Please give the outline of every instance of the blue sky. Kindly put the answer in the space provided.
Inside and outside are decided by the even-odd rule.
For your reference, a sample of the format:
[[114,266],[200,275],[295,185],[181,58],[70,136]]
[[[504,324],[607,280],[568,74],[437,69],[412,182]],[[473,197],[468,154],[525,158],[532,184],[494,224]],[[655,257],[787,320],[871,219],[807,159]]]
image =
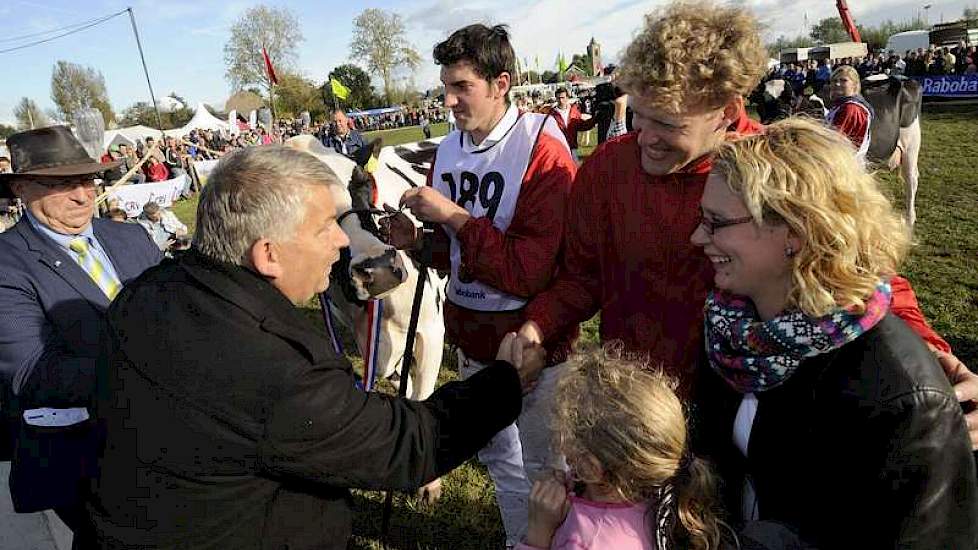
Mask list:
[[[419,89],[437,85],[438,72],[430,59],[431,47],[454,29],[474,21],[509,24],[518,56],[531,60],[537,55],[542,69],[551,68],[559,50],[569,56],[583,50],[593,35],[603,46],[606,58],[615,58],[641,24],[643,14],[662,4],[665,0],[417,0],[353,1],[271,0],[264,4],[288,7],[298,16],[305,41],[300,44],[297,69],[309,78],[320,82],[333,66],[348,62],[353,18],[368,6],[397,11],[407,22],[411,40],[426,62],[412,77]],[[224,74],[223,48],[234,20],[258,1],[226,0],[131,0],[157,97],[176,92],[190,101],[222,105],[230,93]],[[53,65],[59,59],[94,67],[103,72],[113,108],[117,113],[137,101],[148,101],[148,94],[128,16],[120,16],[93,28],[39,46],[0,55],[0,65],[5,76],[0,84],[0,123],[13,123],[12,109],[22,96],[30,97],[45,109],[53,107],[50,97],[50,78]],[[112,0],[3,0],[0,4],[0,50],[20,43],[7,39],[79,22],[124,9],[127,4]],[[766,26],[768,36],[801,34],[806,14],[810,23],[836,14],[834,1],[738,0],[751,7]],[[850,3],[857,22],[871,24],[887,19],[903,20],[914,16],[925,1],[861,0]],[[928,0],[930,21],[957,19],[964,7],[978,5],[978,0]]]

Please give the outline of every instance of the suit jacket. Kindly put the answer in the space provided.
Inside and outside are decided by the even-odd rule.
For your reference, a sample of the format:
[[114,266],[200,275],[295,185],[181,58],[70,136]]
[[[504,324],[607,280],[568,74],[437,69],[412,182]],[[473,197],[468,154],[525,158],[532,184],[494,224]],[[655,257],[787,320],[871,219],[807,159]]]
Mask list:
[[758,519],[790,525],[806,542],[819,548],[973,549],[978,545],[978,491],[974,461],[961,408],[941,368],[918,336],[894,315],[888,314],[877,326],[837,350],[805,359],[791,378],[778,387],[756,394],[759,403],[751,429],[746,459],[732,444],[733,424],[741,398],[711,371],[703,375],[695,414],[698,452],[713,457],[727,486],[728,508],[736,517],[741,517],[741,491],[745,474],[751,477],[757,498]]
[[214,262],[192,251],[178,260],[167,260],[121,291],[108,313],[109,357],[99,391],[98,418],[107,433],[100,471],[89,506],[100,548],[345,549],[351,530],[350,488],[412,490],[457,466],[486,444],[495,433],[514,421],[521,408],[521,390],[516,370],[500,362],[464,382],[446,384],[422,403],[356,390],[350,362],[334,353],[327,337],[265,279],[245,268]]
[[[37,231],[25,215],[12,229],[0,234],[0,399],[3,411],[5,459],[9,459],[13,446],[16,452],[11,471],[10,486],[15,508],[19,511],[32,511],[75,503],[79,474],[90,471],[93,462],[90,423],[60,429],[27,427],[22,421],[23,410],[45,407],[59,408],[86,407],[91,403],[95,381],[95,365],[103,339],[102,320],[110,300],[65,250]],[[94,234],[111,261],[122,283],[126,284],[147,268],[159,262],[160,252],[141,227],[96,219],[92,221]]]

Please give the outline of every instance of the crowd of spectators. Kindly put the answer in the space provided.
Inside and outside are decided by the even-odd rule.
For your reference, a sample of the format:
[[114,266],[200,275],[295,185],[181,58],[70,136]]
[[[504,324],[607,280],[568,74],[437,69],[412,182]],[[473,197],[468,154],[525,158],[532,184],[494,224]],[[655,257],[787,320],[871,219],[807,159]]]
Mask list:
[[433,106],[425,108],[410,108],[403,105],[400,111],[380,114],[365,114],[351,113],[350,118],[357,130],[365,131],[387,130],[410,126],[423,126],[423,121],[427,120],[429,124],[447,121],[447,109]]
[[975,45],[968,46],[962,39],[957,46],[939,48],[932,46],[926,50],[919,48],[914,51],[907,51],[902,58],[891,54],[889,61],[892,65],[903,65],[903,75],[910,76],[941,75],[960,75],[977,74],[978,52]]
[[837,60],[809,60],[778,65],[770,69],[765,81],[780,78],[789,83],[796,94],[800,93],[807,87],[811,87],[813,93],[818,94],[828,82],[833,68],[839,65],[849,65],[855,68],[861,78],[879,74],[910,77],[919,76],[961,75],[977,74],[978,53],[975,45],[968,45],[962,40],[955,46],[920,48],[899,53],[894,51],[874,53],[864,57],[850,57]]

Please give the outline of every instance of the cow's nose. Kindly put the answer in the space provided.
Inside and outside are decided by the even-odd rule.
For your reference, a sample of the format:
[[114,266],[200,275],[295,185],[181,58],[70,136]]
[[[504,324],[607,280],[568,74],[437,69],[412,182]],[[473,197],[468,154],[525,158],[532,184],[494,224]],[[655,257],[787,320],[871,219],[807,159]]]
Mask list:
[[351,265],[352,275],[363,287],[371,298],[381,298],[387,295],[407,279],[407,272],[399,256],[394,249],[390,249],[381,255],[368,258]]

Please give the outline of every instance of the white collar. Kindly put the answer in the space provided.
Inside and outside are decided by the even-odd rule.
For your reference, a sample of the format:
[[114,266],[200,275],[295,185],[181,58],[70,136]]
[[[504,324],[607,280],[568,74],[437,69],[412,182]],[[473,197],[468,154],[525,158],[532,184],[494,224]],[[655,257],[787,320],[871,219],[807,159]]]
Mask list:
[[479,145],[474,144],[469,132],[464,132],[464,138],[462,142],[464,152],[470,153],[486,149],[503,139],[505,136],[516,123],[520,113],[515,105],[511,103],[500,120]]

